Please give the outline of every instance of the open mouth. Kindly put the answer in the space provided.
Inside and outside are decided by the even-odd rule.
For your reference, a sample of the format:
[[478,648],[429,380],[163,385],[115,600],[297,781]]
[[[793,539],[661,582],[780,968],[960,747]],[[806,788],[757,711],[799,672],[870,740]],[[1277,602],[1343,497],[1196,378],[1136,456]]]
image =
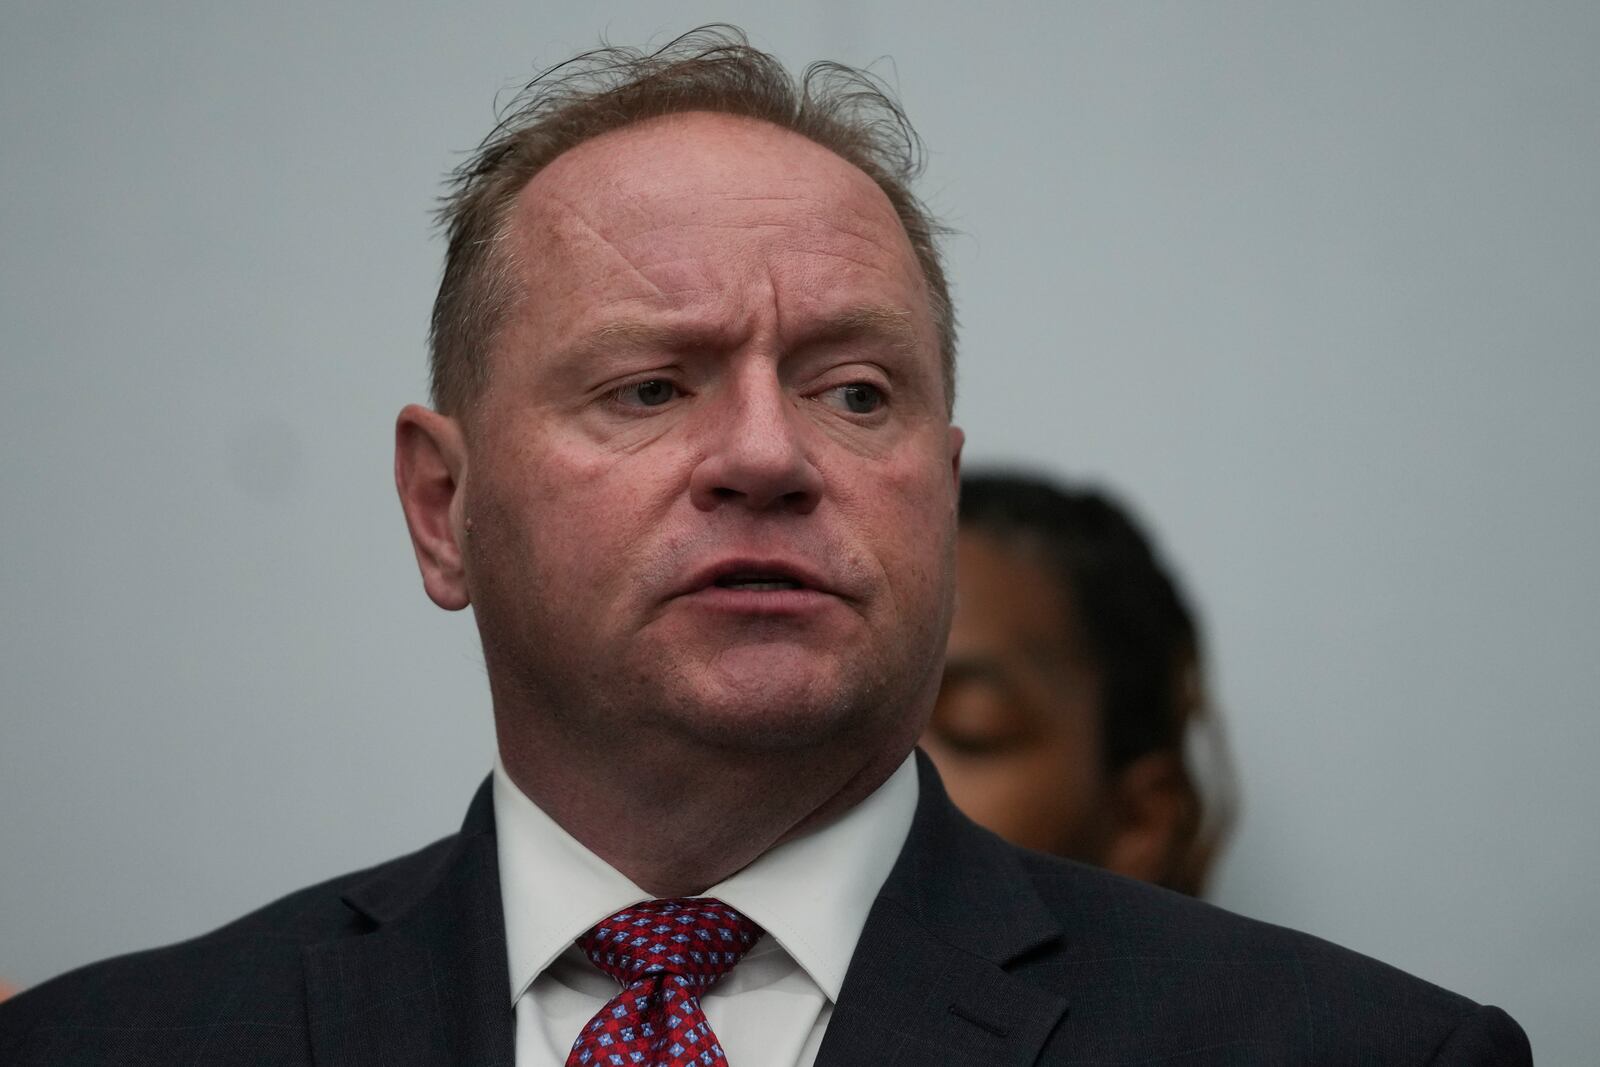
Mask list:
[[819,609],[830,599],[842,599],[824,569],[812,567],[803,559],[749,555],[741,558],[730,556],[704,564],[690,573],[672,595],[681,596],[703,593],[711,596],[711,603],[732,611],[785,612]]
[[752,573],[735,573],[718,578],[713,584],[717,587],[745,591],[776,591],[795,590],[804,588],[800,582],[781,575]]

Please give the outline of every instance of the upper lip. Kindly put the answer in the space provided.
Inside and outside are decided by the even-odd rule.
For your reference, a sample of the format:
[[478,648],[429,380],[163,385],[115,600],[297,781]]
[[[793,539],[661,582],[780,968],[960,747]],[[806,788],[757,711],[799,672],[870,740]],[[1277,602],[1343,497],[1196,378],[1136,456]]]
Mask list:
[[780,557],[737,556],[719,559],[696,568],[677,591],[678,596],[714,586],[719,581],[735,577],[781,579],[791,581],[804,589],[839,595],[828,580],[814,568],[801,561]]

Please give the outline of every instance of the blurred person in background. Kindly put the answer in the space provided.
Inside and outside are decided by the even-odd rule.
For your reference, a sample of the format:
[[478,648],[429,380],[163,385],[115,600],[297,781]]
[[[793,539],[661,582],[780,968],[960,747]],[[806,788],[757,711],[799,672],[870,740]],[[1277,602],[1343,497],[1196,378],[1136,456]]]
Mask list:
[[942,688],[921,745],[934,760],[953,800],[975,821],[1016,844],[1092,864],[1197,896],[1231,824],[1232,785],[1218,719],[1205,698],[1203,643],[1194,612],[1169,569],[1126,508],[1098,487],[1060,485],[1034,473],[985,472],[962,479],[956,606]]

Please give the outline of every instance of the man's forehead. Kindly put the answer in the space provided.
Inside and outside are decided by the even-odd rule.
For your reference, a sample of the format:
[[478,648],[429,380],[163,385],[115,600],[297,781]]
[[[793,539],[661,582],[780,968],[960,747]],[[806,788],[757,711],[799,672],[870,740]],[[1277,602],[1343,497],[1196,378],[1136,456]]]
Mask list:
[[886,195],[867,174],[823,145],[766,121],[727,113],[695,111],[656,117],[613,130],[576,145],[551,161],[520,193],[517,211],[538,214],[542,207],[571,208],[602,201],[612,210],[652,211],[675,206],[690,211],[694,202],[725,192],[751,199],[752,212],[759,212],[762,197],[775,201],[826,197],[833,206],[898,219]]
[[626,341],[628,308],[725,321],[741,298],[747,303],[764,287],[778,285],[783,305],[814,320],[834,320],[834,327],[896,340],[914,335],[925,344],[932,324],[919,321],[927,299],[924,277],[901,221],[887,197],[870,177],[831,151],[781,127],[741,116],[694,112],[654,119],[597,137],[559,156],[524,189],[505,232],[517,271],[544,308],[540,316],[568,339],[619,318],[611,340]]

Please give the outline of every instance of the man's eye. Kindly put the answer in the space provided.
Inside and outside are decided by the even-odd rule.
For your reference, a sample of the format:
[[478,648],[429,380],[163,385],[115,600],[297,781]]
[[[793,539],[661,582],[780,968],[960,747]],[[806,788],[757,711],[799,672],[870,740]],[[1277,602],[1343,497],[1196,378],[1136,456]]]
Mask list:
[[877,386],[863,382],[855,382],[829,390],[824,396],[833,405],[854,414],[872,414],[883,406],[885,399],[883,392]]
[[675,384],[665,379],[650,379],[622,387],[616,392],[617,399],[627,406],[653,407],[665,404],[679,395]]

